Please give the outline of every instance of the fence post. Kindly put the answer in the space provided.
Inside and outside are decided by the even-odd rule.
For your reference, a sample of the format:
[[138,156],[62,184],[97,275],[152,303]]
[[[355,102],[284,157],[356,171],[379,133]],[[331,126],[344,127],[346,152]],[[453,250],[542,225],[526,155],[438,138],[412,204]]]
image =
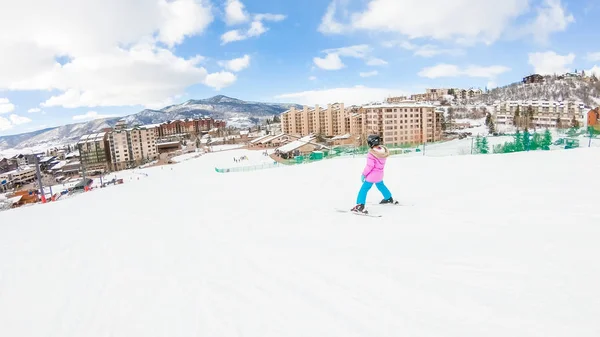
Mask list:
[[471,150],[470,152],[472,153],[470,153],[472,156],[473,152],[473,148],[474,138],[472,136]]

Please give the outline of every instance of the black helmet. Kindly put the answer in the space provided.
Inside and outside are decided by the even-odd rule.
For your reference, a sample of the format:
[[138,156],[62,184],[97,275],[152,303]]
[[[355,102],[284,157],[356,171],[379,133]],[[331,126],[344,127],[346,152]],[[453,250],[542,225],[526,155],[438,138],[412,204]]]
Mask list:
[[367,143],[370,148],[381,144],[381,139],[379,135],[369,135],[367,139]]

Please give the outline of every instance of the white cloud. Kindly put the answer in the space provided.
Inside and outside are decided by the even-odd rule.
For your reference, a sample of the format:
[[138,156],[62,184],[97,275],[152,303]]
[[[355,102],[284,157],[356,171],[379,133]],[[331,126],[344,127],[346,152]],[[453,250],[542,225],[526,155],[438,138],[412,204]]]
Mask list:
[[315,76],[311,76],[310,75],[309,80],[313,81],[317,80],[317,77]]
[[0,98],[0,114],[8,113],[14,111],[15,107],[7,98]]
[[81,115],[76,115],[71,118],[76,121],[87,120],[102,119],[107,118],[116,117],[116,115],[106,114],[99,114],[98,112],[94,111],[90,111],[85,114]]
[[344,68],[345,66],[341,60],[338,54],[327,54],[326,57],[322,58],[317,57],[313,58],[313,60],[316,66],[322,69],[327,70],[338,70]]
[[570,67],[574,61],[576,56],[572,53],[565,55],[560,55],[552,51],[543,52],[528,53],[528,62],[534,69],[535,73],[543,75],[562,74],[570,71]]
[[10,129],[14,127],[13,126],[9,119],[5,118],[0,116],[0,131],[5,131]]
[[532,35],[537,42],[542,43],[547,43],[551,34],[557,32],[565,31],[570,23],[576,22],[572,14],[567,14],[561,3],[561,0],[544,0],[544,5],[536,9],[538,14],[534,20],[523,27],[522,34],[527,35]]
[[[253,37],[257,37],[267,32],[270,29],[264,26],[263,21],[279,22],[285,20],[286,16],[282,14],[264,13],[253,15],[252,21],[246,30],[238,29],[230,30],[221,35],[221,45],[225,45],[233,42],[245,40]],[[243,10],[244,5],[238,0],[228,0],[226,10],[226,23],[229,25],[244,23],[249,21],[250,15]],[[231,13],[227,11],[231,6]]]
[[434,79],[444,77],[459,77],[461,76],[487,78],[494,78],[503,73],[510,71],[510,68],[498,65],[490,66],[482,66],[470,65],[463,69],[456,65],[442,63],[434,66],[422,69],[418,74],[419,76]]
[[29,113],[35,113],[43,111],[39,108],[32,108],[27,111]]
[[366,77],[370,77],[378,75],[378,71],[374,70],[376,71],[364,72],[360,72],[359,74],[360,76],[365,78]]
[[321,69],[330,70],[338,70],[345,67],[340,57],[351,57],[366,60],[366,64],[370,66],[379,66],[389,64],[385,61],[374,57],[369,56],[373,49],[369,45],[363,44],[361,45],[356,45],[338,48],[328,49],[321,51],[327,55],[323,58],[317,57],[313,58],[314,63]]
[[17,114],[11,114],[10,117],[10,121],[11,121],[13,125],[20,125],[24,124],[29,123],[32,121],[30,118],[25,117],[16,115]]
[[[5,131],[11,129],[15,126],[21,125],[23,124],[30,123],[32,120],[29,118],[21,116],[15,114],[11,114],[8,118],[0,117],[0,131]],[[2,100],[1,98],[0,101]]]
[[348,57],[361,58],[366,58],[367,54],[371,52],[371,48],[365,44],[355,45],[344,47],[339,48],[335,48],[323,50],[324,53],[331,54],[336,54],[340,56]]
[[254,16],[254,20],[257,21],[270,21],[277,22],[282,21],[286,19],[286,15],[280,14],[264,13],[262,14],[258,14]]
[[[208,0],[166,0],[146,1],[124,0],[104,0],[101,7],[89,1],[63,0],[60,7],[43,0],[25,0],[10,4],[10,9],[0,10],[0,30],[12,33],[0,35],[0,89],[19,90],[58,90],[58,94],[42,104],[42,107],[61,105],[65,107],[131,105],[151,106],[168,100],[185,91],[188,86],[205,82],[207,71],[198,65],[202,57],[180,58],[170,49],[161,47],[159,43],[172,47],[182,42],[186,37],[201,34],[213,20]],[[60,55],[66,62],[55,62]],[[106,20],[106,16],[111,18],[110,25]]]
[[586,57],[587,60],[592,62],[596,62],[600,61],[600,52],[590,52],[592,53],[588,53]]
[[250,56],[246,54],[243,57],[230,60],[226,61],[219,61],[218,64],[223,67],[232,71],[237,72],[238,72],[246,68],[250,65]]
[[464,54],[464,50],[457,48],[451,48],[445,49],[431,44],[419,45],[414,44],[408,41],[388,41],[383,43],[383,46],[390,48],[396,46],[398,46],[406,50],[413,51],[414,56],[419,56],[428,58],[439,55],[459,56]]
[[389,96],[400,96],[409,95],[406,91],[399,89],[373,88],[362,86],[357,86],[346,88],[337,88],[318,90],[314,90],[294,93],[282,94],[274,98],[280,101],[293,101],[300,104],[311,105],[318,104],[322,106],[335,102],[342,102],[346,105],[358,105],[373,102],[380,102]]
[[222,45],[233,42],[238,41],[244,40],[248,37],[240,30],[231,30],[224,33],[221,37]]
[[[574,20],[573,16],[565,11],[560,0],[543,0],[542,6],[537,0],[508,0],[499,2],[475,0],[450,1],[444,0],[364,0],[365,6],[362,10],[343,15],[346,23],[336,20],[340,13],[348,12],[347,1],[332,0],[323,17],[318,30],[324,34],[340,34],[363,30],[379,33],[394,33],[411,40],[420,38],[451,41],[466,45],[477,43],[491,44],[505,35],[513,34],[517,37],[533,36],[536,40],[543,41],[552,33],[565,30]],[[530,14],[532,2],[536,4],[537,15],[522,25],[524,15]],[[423,50],[419,53],[427,55],[434,51]]]
[[223,88],[229,86],[235,82],[237,78],[233,73],[220,71],[222,72],[210,74],[206,77],[205,84],[218,90]]
[[234,25],[243,23],[248,22],[250,18],[248,14],[245,10],[244,5],[241,1],[237,0],[228,0],[225,7],[225,21],[227,25]]
[[366,64],[370,66],[383,66],[388,64],[388,62],[384,60],[377,58],[372,58],[367,61]]
[[347,27],[335,20],[335,16],[337,9],[337,0],[333,0],[328,7],[324,15],[318,28],[318,31],[324,34],[338,34],[342,33],[347,30]]

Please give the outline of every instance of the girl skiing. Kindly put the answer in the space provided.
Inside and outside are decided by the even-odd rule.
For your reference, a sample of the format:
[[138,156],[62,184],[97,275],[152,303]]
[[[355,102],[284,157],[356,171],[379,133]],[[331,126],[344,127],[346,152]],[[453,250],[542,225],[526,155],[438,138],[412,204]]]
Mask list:
[[357,205],[351,210],[357,212],[368,213],[365,209],[366,198],[369,191],[374,184],[383,195],[383,199],[379,204],[393,204],[394,202],[391,193],[385,185],[383,181],[384,171],[386,160],[389,155],[389,150],[382,143],[381,138],[377,135],[369,135],[367,141],[369,148],[366,167],[364,169],[361,178],[363,183],[357,198]]

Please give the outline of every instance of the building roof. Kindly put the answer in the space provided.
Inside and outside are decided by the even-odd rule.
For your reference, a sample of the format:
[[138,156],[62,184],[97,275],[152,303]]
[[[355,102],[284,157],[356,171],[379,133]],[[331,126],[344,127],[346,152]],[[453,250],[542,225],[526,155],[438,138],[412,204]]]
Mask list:
[[347,134],[335,136],[332,138],[330,139],[335,140],[347,139],[351,137],[351,136],[348,132]]
[[266,138],[271,137],[271,135],[265,135],[261,136],[252,140],[253,141],[250,141],[251,144],[255,144]]
[[106,134],[106,132],[101,132],[99,133],[95,133],[82,136],[77,144],[83,144],[92,142],[101,141],[103,140]]
[[264,144],[274,140],[285,135],[285,133],[281,133],[277,135],[271,135],[261,140],[259,143]]
[[[288,153],[297,149],[305,145],[310,143],[316,138],[313,134],[306,136],[294,141],[293,141],[278,148],[276,150],[283,153]],[[322,148],[327,148],[326,146],[319,144],[313,143],[311,144],[318,145]]]
[[362,106],[364,107],[362,108],[435,108],[435,106],[431,104],[414,103],[404,102],[400,102],[396,103],[374,103]]

